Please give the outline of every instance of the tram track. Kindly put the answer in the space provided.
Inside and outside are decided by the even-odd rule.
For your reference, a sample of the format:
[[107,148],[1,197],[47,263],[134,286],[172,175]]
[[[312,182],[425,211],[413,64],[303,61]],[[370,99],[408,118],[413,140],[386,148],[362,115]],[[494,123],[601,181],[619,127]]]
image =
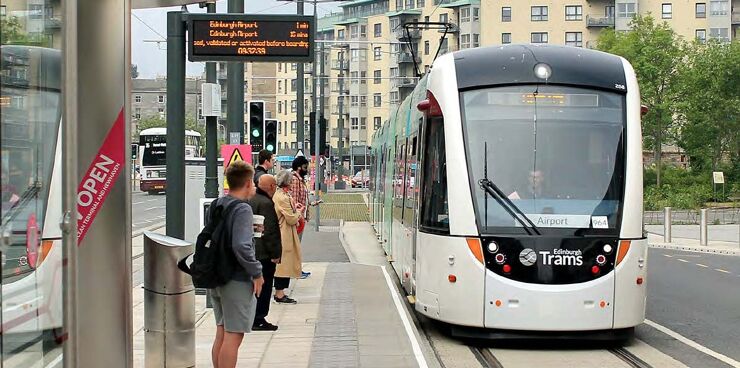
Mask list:
[[503,366],[493,353],[490,348],[471,347],[470,349],[484,368],[503,368]]
[[[626,349],[621,347],[613,348],[601,350],[600,351],[608,353],[616,357],[628,367],[633,368],[653,368],[653,366],[649,364],[631,352]],[[504,368],[504,366],[496,356],[491,348],[481,347],[475,347],[471,346],[470,349],[483,368]],[[563,359],[563,350],[555,353],[558,356],[553,356],[553,363]],[[593,360],[595,365],[598,366],[600,359],[598,356],[594,356]],[[510,368],[507,364],[507,368]]]
[[649,364],[624,348],[622,347],[615,348],[609,349],[609,352],[616,356],[626,363],[631,367],[636,368],[652,368],[652,365]]

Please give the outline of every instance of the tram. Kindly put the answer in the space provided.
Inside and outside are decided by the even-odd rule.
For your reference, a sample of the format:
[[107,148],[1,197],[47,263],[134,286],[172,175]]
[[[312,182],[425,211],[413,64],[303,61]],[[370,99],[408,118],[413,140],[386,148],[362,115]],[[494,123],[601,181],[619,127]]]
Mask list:
[[645,318],[647,243],[642,224],[642,151],[640,94],[634,70],[624,58],[593,50],[551,45],[509,45],[462,50],[439,57],[427,74],[373,137],[371,183],[371,222],[417,312],[450,325],[453,335],[483,338],[549,336],[572,336],[611,339],[626,339]]
[[2,305],[0,338],[4,352],[15,357],[29,357],[57,347],[61,337],[62,316],[62,276],[63,262],[62,235],[59,223],[62,217],[61,116],[62,112],[61,95],[61,54],[59,50],[32,46],[2,45],[0,52],[2,60],[0,75],[1,130],[2,206],[0,213],[0,250],[2,278],[0,300]]

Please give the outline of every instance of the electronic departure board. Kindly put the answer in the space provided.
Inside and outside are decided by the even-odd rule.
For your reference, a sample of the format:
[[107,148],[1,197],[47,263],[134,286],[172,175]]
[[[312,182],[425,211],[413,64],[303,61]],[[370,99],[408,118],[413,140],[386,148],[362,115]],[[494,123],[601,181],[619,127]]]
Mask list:
[[189,43],[189,61],[251,61],[255,62],[268,61],[299,62],[312,62],[315,25],[313,16],[281,15],[212,14],[188,14]]

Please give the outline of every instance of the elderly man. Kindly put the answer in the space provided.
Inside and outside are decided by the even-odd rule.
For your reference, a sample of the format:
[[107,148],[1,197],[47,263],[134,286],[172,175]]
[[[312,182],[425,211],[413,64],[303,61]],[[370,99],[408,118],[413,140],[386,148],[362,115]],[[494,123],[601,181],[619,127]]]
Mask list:
[[265,281],[265,285],[258,296],[254,323],[252,329],[256,331],[274,331],[279,328],[266,320],[269,311],[273,282],[276,266],[280,261],[282,251],[280,227],[272,198],[277,189],[277,183],[275,177],[264,173],[259,179],[256,195],[248,201],[253,210],[254,214],[264,216],[264,229],[260,238],[256,238],[256,257],[262,265],[262,273]]

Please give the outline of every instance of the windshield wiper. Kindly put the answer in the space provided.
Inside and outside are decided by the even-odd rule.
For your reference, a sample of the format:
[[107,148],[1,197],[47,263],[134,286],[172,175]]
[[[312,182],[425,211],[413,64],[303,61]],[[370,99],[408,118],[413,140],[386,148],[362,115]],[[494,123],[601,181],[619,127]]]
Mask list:
[[[538,228],[534,224],[501,190],[495,183],[488,179],[487,141],[484,144],[484,178],[478,181],[478,183],[481,189],[483,189],[486,194],[491,196],[513,217],[521,224],[529,235],[542,235]],[[487,229],[488,210],[487,195],[485,201],[485,215],[486,227]]]

